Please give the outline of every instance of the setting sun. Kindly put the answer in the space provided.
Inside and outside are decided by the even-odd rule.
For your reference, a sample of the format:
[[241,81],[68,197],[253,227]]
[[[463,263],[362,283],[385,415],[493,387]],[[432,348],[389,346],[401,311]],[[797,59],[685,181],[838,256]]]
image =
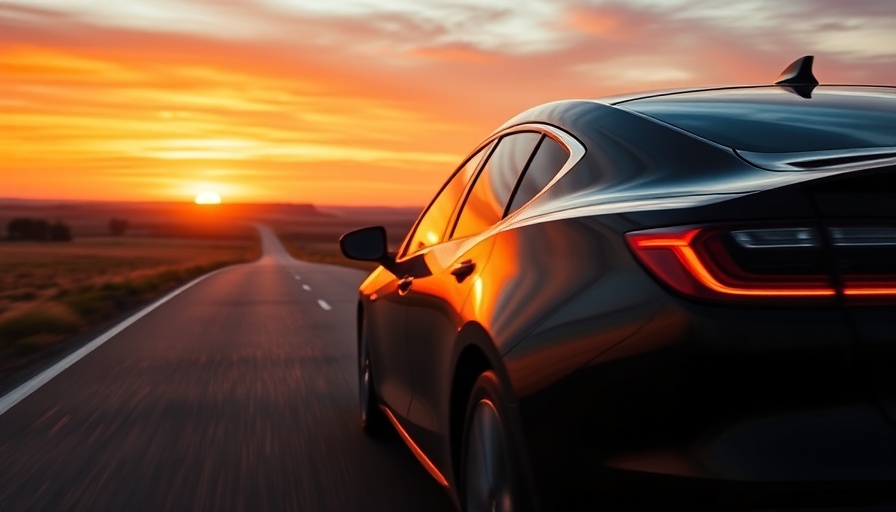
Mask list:
[[221,204],[221,197],[217,193],[209,191],[203,191],[198,194],[195,198],[195,203],[199,205],[204,205]]
[[777,2],[745,0],[722,10],[710,2],[575,0],[560,2],[545,0],[478,2],[472,0],[303,2],[290,0],[191,0],[98,2],[83,0],[0,0],[0,197],[26,199],[189,202],[204,190],[226,197],[225,203],[313,203],[323,205],[381,205],[422,208],[470,150],[510,117],[530,107],[565,98],[594,98],[670,88],[771,83],[783,64],[801,55],[815,54],[822,83],[896,84],[896,11],[890,1],[820,2]]

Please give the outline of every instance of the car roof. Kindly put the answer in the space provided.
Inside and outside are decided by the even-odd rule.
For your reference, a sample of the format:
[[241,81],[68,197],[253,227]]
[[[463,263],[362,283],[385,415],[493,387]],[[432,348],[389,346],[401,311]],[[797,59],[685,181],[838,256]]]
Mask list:
[[535,106],[520,113],[503,124],[496,131],[502,130],[519,124],[535,122],[546,122],[551,123],[560,121],[567,116],[555,117],[558,112],[574,106],[579,110],[587,104],[592,104],[595,108],[606,107],[619,107],[629,110],[639,110],[638,105],[649,103],[655,105],[680,105],[686,102],[709,100],[737,104],[774,102],[776,98],[798,104],[800,99],[815,99],[819,94],[828,99],[835,95],[848,101],[848,96],[878,97],[881,104],[891,104],[896,98],[896,86],[880,85],[856,85],[828,84],[812,86],[811,98],[801,97],[793,88],[786,85],[751,85],[666,89],[592,98],[574,98],[559,100]]
[[796,153],[853,150],[863,151],[882,148],[896,149],[896,87],[879,85],[796,85],[780,84],[655,91],[594,99],[568,99],[540,105],[519,114],[502,125],[495,133],[527,123],[545,123],[568,131],[575,137],[586,137],[600,129],[614,131],[623,118],[611,115],[610,111],[641,117],[672,129],[680,130],[717,145],[741,151],[763,153]]
[[768,86],[710,89],[650,95],[613,103],[614,107],[638,113],[684,130],[727,147],[753,152],[799,152],[867,148],[896,147],[896,88],[881,86],[856,86],[829,85],[815,86],[800,94],[785,86]]
[[[792,92],[793,88],[783,85],[761,84],[763,85],[747,85],[675,88],[630,93],[594,98],[597,102],[609,105],[616,105],[643,100],[661,98],[669,98],[673,100],[681,98],[696,98],[708,96],[733,98],[750,96],[751,91],[761,98],[765,91],[777,91]],[[820,91],[827,91],[835,89],[850,90],[858,94],[896,94],[896,86],[867,84],[826,84],[813,87],[813,92]]]

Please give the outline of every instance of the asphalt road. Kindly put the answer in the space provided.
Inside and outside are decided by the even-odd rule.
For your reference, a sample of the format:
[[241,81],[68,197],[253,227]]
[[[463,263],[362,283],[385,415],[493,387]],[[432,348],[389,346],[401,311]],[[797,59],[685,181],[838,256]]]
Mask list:
[[223,269],[185,290],[133,323],[0,415],[0,511],[102,510],[117,511],[241,511],[290,510],[313,511],[429,511],[452,510],[446,494],[418,463],[397,436],[375,441],[363,436],[358,423],[355,323],[356,290],[364,274],[355,270],[292,260],[270,231],[260,227],[265,255],[258,262]]

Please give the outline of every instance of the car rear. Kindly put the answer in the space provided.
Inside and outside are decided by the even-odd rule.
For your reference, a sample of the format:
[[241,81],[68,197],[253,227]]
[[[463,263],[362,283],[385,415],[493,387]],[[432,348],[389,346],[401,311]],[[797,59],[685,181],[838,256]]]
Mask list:
[[[558,346],[541,352],[539,363],[549,368],[564,356],[569,371],[521,398],[519,408],[536,477],[548,481],[545,499],[567,506],[589,497],[615,495],[624,500],[655,484],[668,492],[750,508],[794,503],[824,505],[833,503],[874,504],[896,500],[896,215],[896,171],[888,151],[896,146],[896,98],[892,90],[838,89],[817,92],[818,103],[778,90],[708,94],[717,113],[699,118],[705,106],[691,97],[676,106],[667,98],[653,99],[653,108],[635,109],[638,100],[620,107],[734,154],[744,176],[754,171],[753,189],[681,207],[578,216],[569,211],[551,221],[522,226],[514,235],[516,247],[536,246],[535,240],[568,232],[561,253],[571,255],[570,266],[613,260],[613,272],[582,272],[583,287],[528,334],[528,339],[509,352],[509,367],[525,366],[524,353],[558,333],[566,337],[554,343],[578,349],[578,363],[570,363],[569,349]],[[611,340],[604,325],[614,320],[610,313],[593,314],[591,328],[581,317],[558,328],[556,319],[603,299],[594,289],[624,293],[612,280],[625,285],[624,295],[641,294],[636,303],[656,305],[617,312],[633,327]],[[614,231],[619,240],[598,240],[577,234]],[[758,119],[740,119],[752,106],[760,105]],[[769,135],[774,152],[755,141]],[[792,113],[797,122],[789,125],[780,105]],[[819,123],[822,117],[837,125],[828,129]],[[685,122],[667,114],[677,108]]]
[[[621,105],[732,149],[750,165],[780,173],[832,173],[832,177],[809,180],[801,187],[816,215],[815,225],[800,222],[751,226],[729,231],[702,232],[693,249],[702,250],[709,268],[699,268],[697,253],[689,253],[692,271],[702,272],[704,280],[718,274],[735,286],[724,290],[715,282],[718,299],[754,295],[767,300],[788,297],[836,304],[843,315],[852,339],[847,353],[857,372],[857,379],[873,395],[886,420],[896,426],[896,413],[893,406],[896,393],[896,284],[896,89],[889,87],[840,87],[817,87],[807,98],[776,87],[730,93],[708,93],[632,102]],[[642,239],[634,247],[650,243]]]

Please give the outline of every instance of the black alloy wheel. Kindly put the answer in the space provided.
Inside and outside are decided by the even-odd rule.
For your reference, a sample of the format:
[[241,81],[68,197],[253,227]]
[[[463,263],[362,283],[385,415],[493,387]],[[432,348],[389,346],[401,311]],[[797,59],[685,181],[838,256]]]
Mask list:
[[506,512],[519,511],[525,508],[520,491],[520,480],[512,441],[508,435],[506,407],[502,399],[498,379],[494,372],[486,371],[476,381],[467,406],[462,456],[461,503],[465,512]]

